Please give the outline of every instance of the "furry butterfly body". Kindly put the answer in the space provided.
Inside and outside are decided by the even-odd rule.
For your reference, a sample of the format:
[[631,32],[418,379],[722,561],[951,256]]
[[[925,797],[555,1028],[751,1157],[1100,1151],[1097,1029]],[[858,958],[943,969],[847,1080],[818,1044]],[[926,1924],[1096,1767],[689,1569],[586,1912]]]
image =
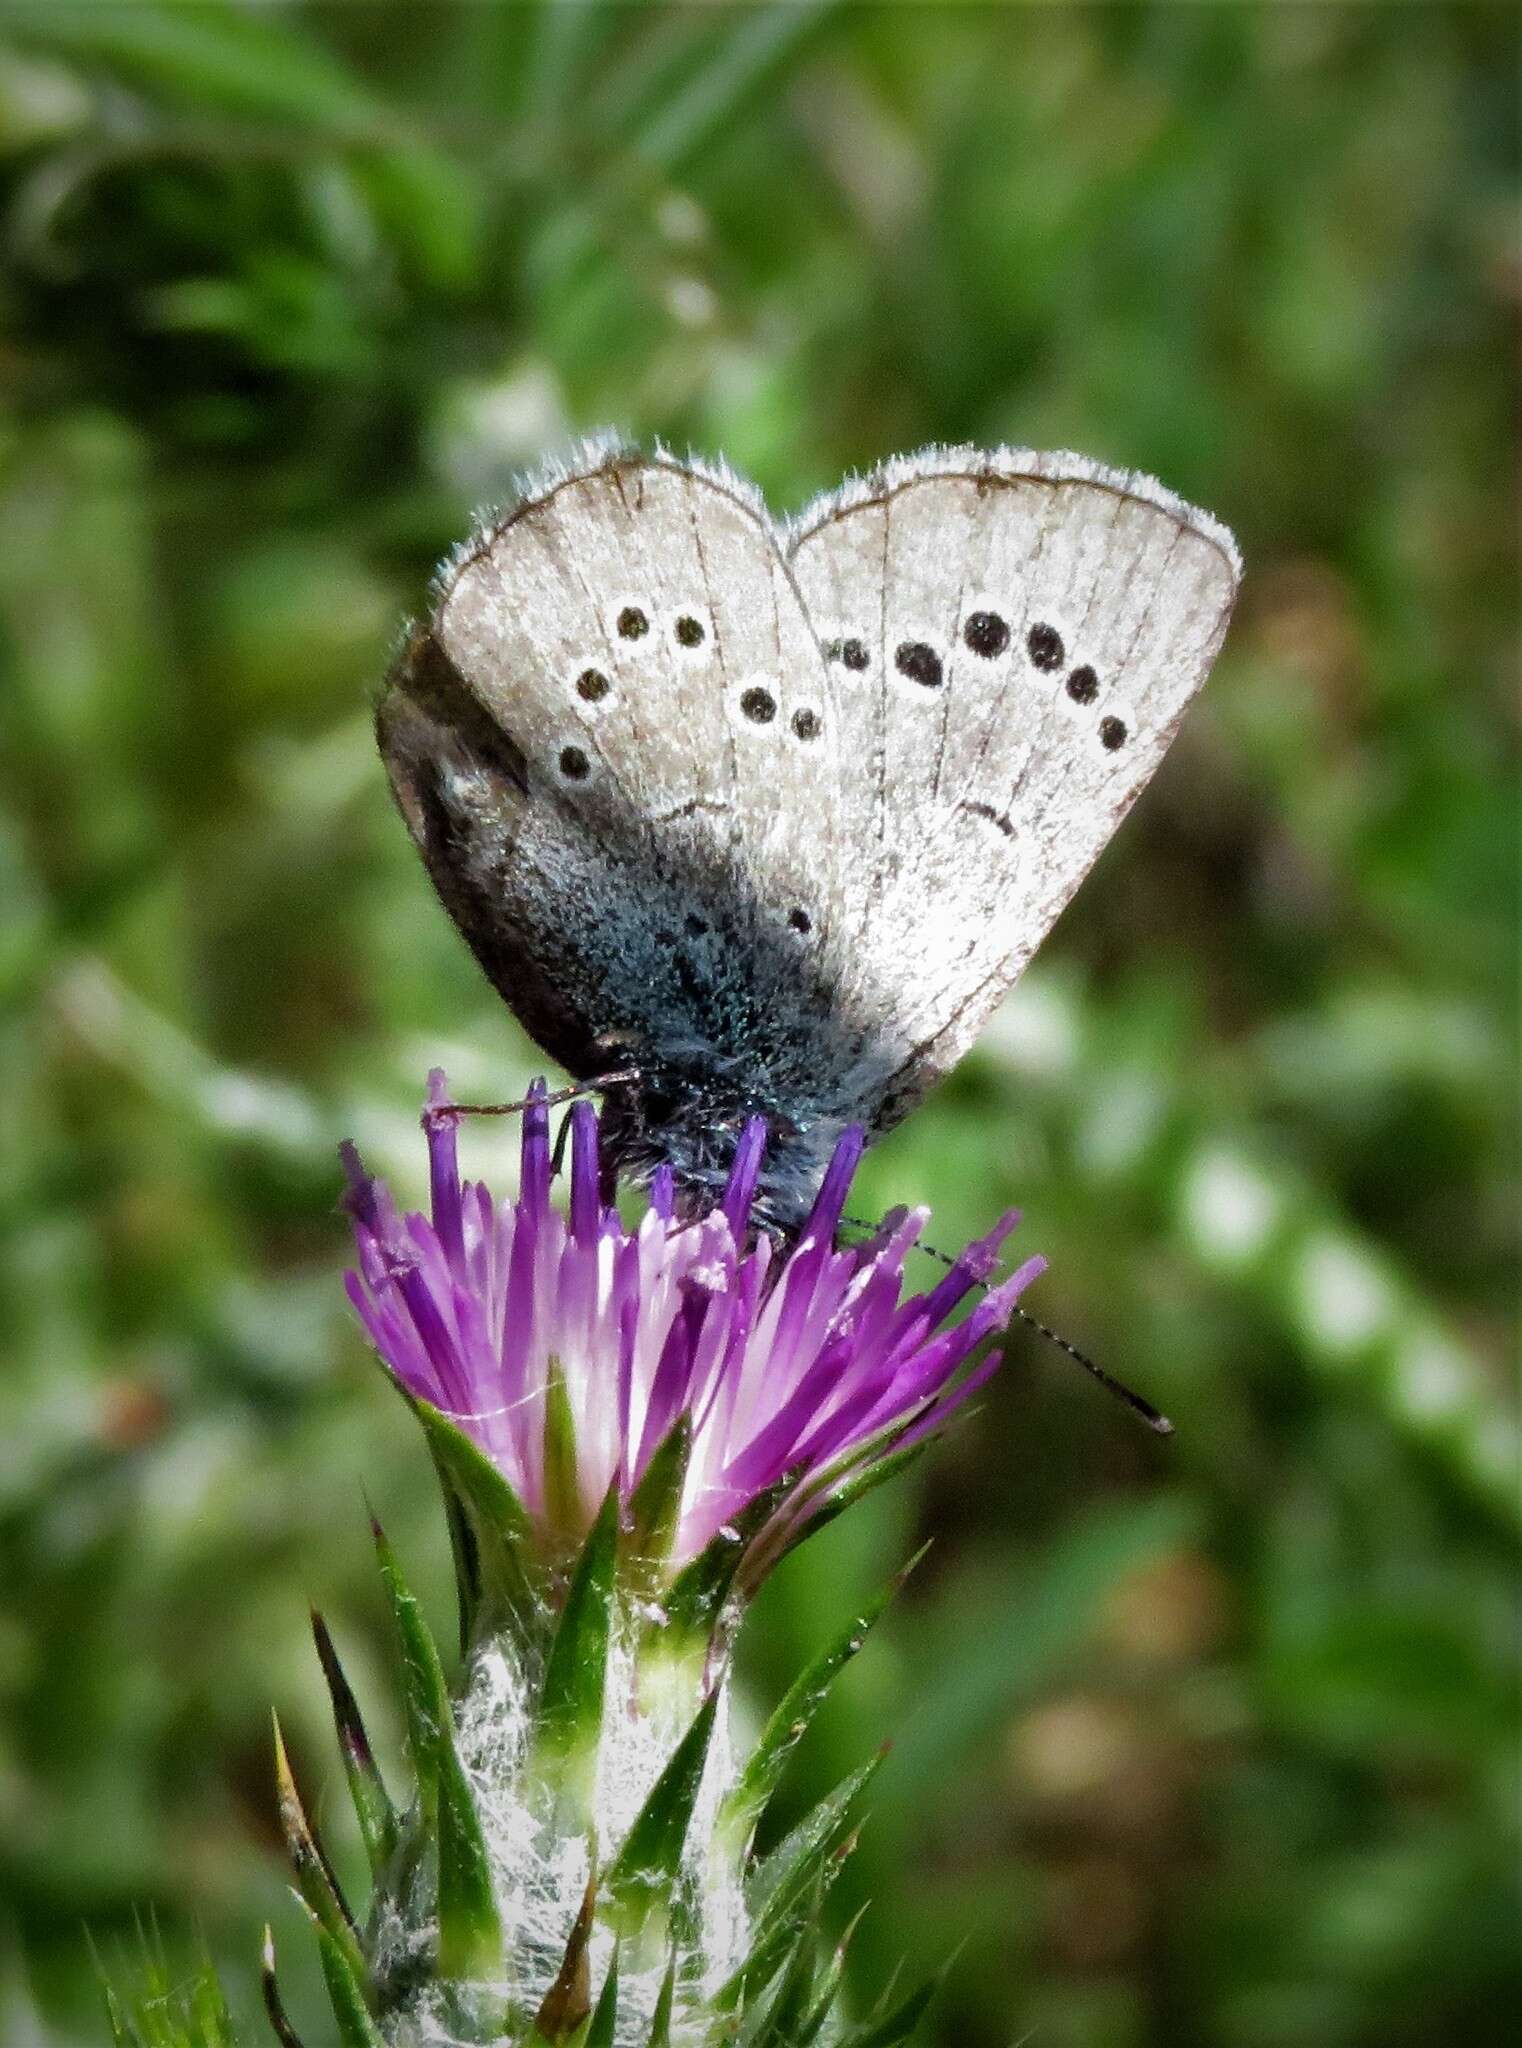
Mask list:
[[725,469],[599,442],[529,482],[515,505],[461,548],[441,573],[433,616],[411,633],[377,715],[381,748],[400,808],[440,894],[489,976],[541,1046],[581,1081],[628,1067],[639,1077],[610,1095],[606,1136],[620,1169],[639,1179],[669,1162],[681,1191],[712,1194],[748,1115],[769,1119],[763,1211],[785,1228],[805,1215],[837,1136],[852,1122],[880,1135],[956,1062],[1025,964],[1159,762],[1224,637],[1241,570],[1229,533],[1149,480],[1066,455],[942,448],[896,460],[779,524],[752,487]]

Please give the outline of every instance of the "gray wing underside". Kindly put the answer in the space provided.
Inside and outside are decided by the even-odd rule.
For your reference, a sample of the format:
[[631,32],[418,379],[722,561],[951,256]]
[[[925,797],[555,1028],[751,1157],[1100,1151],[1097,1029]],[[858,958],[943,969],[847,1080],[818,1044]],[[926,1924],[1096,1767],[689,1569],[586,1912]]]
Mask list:
[[544,1045],[577,1074],[607,1070],[608,1051],[744,1052],[771,1017],[827,1008],[819,972],[839,920],[841,852],[828,829],[836,803],[834,714],[822,657],[765,508],[750,486],[724,473],[613,449],[549,482],[468,546],[444,572],[429,644],[472,707],[511,741],[517,773],[493,775],[470,738],[418,721],[417,658],[403,665],[382,713],[382,746],[404,810],[427,857],[427,823],[408,799],[416,762],[443,763],[446,845],[429,867],[489,973]]
[[964,1054],[991,1010],[1024,968],[1161,759],[1221,645],[1240,576],[1239,556],[1227,531],[1145,478],[1106,470],[1075,456],[945,450],[904,459],[812,507],[795,524],[788,549],[800,592],[826,648],[858,640],[867,664],[829,663],[840,747],[839,804],[855,824],[855,859],[845,881],[851,984],[865,1001],[880,990],[892,1040],[879,1126],[889,1124]]
[[[719,1038],[742,1048],[778,1035],[814,1064],[818,1099],[883,1129],[962,1055],[1154,770],[1224,634],[1239,570],[1229,535],[1152,484],[1070,458],[944,450],[902,460],[778,528],[753,489],[724,471],[611,448],[549,479],[447,567],[433,624],[400,667],[381,714],[382,745],[399,799],[445,898],[498,985],[548,1051],[583,1075],[606,1065],[605,1045],[701,1033],[731,998],[752,1017],[720,1023]],[[1009,640],[997,655],[973,652],[966,635],[975,613],[1003,621]],[[899,648],[930,649],[940,673],[933,684],[900,672]],[[1062,663],[1041,668],[1028,651],[1034,626],[1061,640]],[[1093,670],[1093,695],[1067,689],[1075,670]],[[865,664],[842,661],[844,643],[858,643]]]

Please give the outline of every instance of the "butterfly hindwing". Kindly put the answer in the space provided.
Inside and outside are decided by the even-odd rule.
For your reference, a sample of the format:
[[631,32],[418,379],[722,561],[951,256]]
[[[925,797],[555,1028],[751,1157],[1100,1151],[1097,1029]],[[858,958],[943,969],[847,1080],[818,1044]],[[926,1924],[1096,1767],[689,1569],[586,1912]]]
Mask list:
[[1076,457],[942,449],[903,459],[811,507],[794,526],[790,554],[801,592],[825,643],[840,735],[842,801],[859,841],[845,913],[857,936],[855,1001],[876,1007],[895,1054],[875,1123],[884,1128],[960,1057],[995,1003],[1021,970],[1159,762],[1223,637],[1240,573],[1235,547],[1222,528],[1143,477],[1109,471]]

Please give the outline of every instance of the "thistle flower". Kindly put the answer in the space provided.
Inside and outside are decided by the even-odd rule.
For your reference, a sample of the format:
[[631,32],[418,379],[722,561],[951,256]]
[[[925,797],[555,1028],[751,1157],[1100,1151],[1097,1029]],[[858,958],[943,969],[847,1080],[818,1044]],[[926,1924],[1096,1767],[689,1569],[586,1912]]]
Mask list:
[[[459,1175],[456,1118],[435,1072],[425,1115],[432,1213],[405,1215],[347,1147],[348,1203],[359,1252],[348,1290],[383,1362],[423,1423],[445,1498],[456,1561],[463,1661],[453,1683],[382,1532],[376,1540],[402,1654],[402,1694],[416,1790],[405,1809],[392,1804],[327,1627],[313,1623],[373,1883],[367,1914],[353,1913],[307,1816],[277,1732],[280,1810],[344,2047],[710,2048],[740,2040],[767,2048],[828,2039],[846,2048],[888,2048],[909,2038],[929,1993],[915,1991],[850,2031],[835,2010],[844,1957],[823,1953],[820,1912],[851,1845],[865,1764],[762,1860],[752,1853],[757,1826],[795,1744],[894,1588],[860,1613],[793,1683],[743,1761],[728,1733],[728,1650],[750,1592],[787,1547],[912,1456],[995,1366],[973,1354],[1007,1319],[1039,1259],[987,1289],[958,1323],[948,1319],[993,1273],[1016,1218],[1006,1215],[926,1292],[905,1297],[905,1264],[925,1212],[894,1213],[862,1244],[837,1243],[862,1135],[841,1138],[804,1228],[785,1241],[756,1226],[753,1206],[768,1133],[759,1119],[744,1128],[720,1199],[683,1207],[669,1173],[656,1173],[646,1214],[628,1226],[606,1199],[598,1117],[584,1102],[569,1112],[569,1199],[557,1206],[548,1108],[539,1083],[523,1118],[520,1191],[506,1202]],[[269,1950],[265,1994],[284,2048],[297,2040],[281,2005]]]
[[898,1211],[864,1245],[836,1245],[864,1136],[852,1129],[839,1140],[808,1221],[792,1244],[752,1228],[751,1209],[768,1134],[759,1116],[743,1129],[722,1200],[702,1214],[680,1215],[669,1168],[656,1173],[646,1216],[631,1228],[604,1202],[597,1113],[584,1101],[571,1108],[569,1214],[552,1202],[550,1119],[539,1083],[523,1116],[520,1193],[500,1204],[482,1183],[462,1181],[443,1074],[433,1072],[426,1116],[433,1215],[400,1216],[385,1187],[367,1176],[351,1147],[344,1153],[360,1264],[348,1291],[383,1362],[402,1387],[454,1423],[487,1455],[544,1534],[573,1543],[587,1535],[610,1489],[630,1503],[675,1429],[685,1437],[669,1541],[668,1564],[678,1570],[764,1502],[769,1557],[876,1464],[930,1435],[997,1365],[997,1355],[963,1378],[958,1373],[984,1338],[1005,1327],[1020,1291],[1045,1265],[1033,1257],[949,1328],[945,1319],[993,1270],[1019,1215],[1012,1211],[959,1257],[933,1290],[902,1301],[905,1261],[929,1212]]

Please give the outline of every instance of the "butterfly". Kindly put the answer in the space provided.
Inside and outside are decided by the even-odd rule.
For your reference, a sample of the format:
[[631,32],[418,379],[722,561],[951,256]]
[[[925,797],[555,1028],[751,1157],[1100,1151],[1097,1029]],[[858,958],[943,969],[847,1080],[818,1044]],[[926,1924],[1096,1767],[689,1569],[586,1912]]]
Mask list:
[[688,1202],[713,1199],[748,1116],[769,1121],[758,1213],[784,1230],[804,1217],[841,1130],[888,1131],[965,1052],[1154,771],[1222,643],[1240,579],[1240,556],[1227,529],[1145,477],[1067,454],[937,447],[890,461],[779,522],[753,486],[726,467],[600,438],[536,475],[443,566],[431,615],[408,633],[377,712],[378,740],[398,805],[446,908],[526,1031],[579,1082],[624,1075],[604,1110],[604,1145],[617,1170],[638,1181],[666,1162]]

